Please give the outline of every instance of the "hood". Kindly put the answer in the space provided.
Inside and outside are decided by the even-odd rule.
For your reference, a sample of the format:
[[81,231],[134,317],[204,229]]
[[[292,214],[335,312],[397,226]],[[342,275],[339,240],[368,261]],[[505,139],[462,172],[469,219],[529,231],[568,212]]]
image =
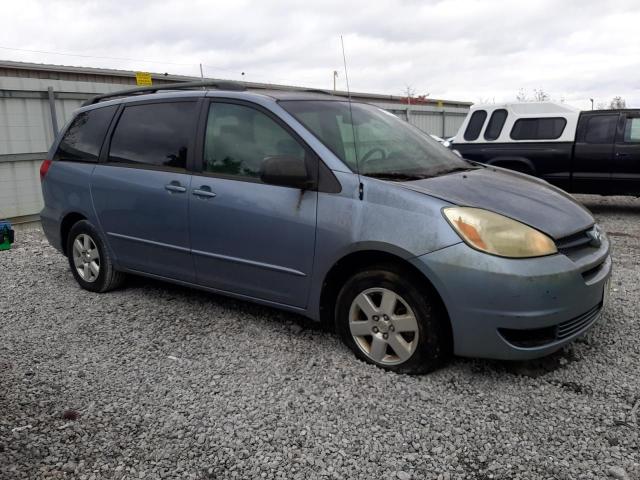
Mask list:
[[464,171],[426,179],[401,183],[405,187],[449,202],[457,205],[481,208],[498,213],[519,221],[547,234],[556,240],[590,228],[595,222],[590,213],[565,192],[539,179],[507,170],[487,167],[474,170]]

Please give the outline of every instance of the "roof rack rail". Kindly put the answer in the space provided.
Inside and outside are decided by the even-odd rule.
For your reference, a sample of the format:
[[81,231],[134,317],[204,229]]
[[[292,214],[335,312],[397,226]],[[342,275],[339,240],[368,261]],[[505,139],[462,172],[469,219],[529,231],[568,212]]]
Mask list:
[[240,91],[245,91],[246,89],[242,84],[229,81],[196,81],[192,82],[185,82],[157,85],[158,86],[141,87],[123,90],[95,96],[84,102],[81,106],[86,106],[95,104],[105,100],[114,98],[132,96],[143,94],[154,93],[165,90],[183,90],[200,88],[204,89],[209,88],[213,88],[221,90]]
[[323,89],[313,88],[304,88],[300,91],[302,91],[306,93],[317,93],[331,95],[335,95],[335,92],[333,91]]

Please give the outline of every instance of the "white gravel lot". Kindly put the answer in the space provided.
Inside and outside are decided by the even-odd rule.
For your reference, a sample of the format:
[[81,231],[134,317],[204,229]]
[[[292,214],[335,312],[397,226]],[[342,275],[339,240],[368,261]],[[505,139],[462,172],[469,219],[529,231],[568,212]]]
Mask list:
[[120,291],[99,295],[80,290],[70,274],[66,259],[50,247],[37,227],[18,232],[15,249],[0,253],[0,479],[78,478],[305,479],[325,478],[410,479],[640,479],[640,199],[581,197],[613,240],[615,267],[611,303],[599,325],[588,336],[543,361],[519,363],[458,359],[431,375],[415,377],[387,373],[356,360],[337,337],[296,316],[184,288],[134,277]]

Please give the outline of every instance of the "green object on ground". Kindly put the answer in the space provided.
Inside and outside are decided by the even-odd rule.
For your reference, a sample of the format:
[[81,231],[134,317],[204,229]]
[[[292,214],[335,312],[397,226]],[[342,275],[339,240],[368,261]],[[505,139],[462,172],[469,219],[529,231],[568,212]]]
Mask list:
[[2,220],[0,220],[0,251],[5,250],[9,250],[14,242],[15,236],[14,231],[11,226],[10,222]]

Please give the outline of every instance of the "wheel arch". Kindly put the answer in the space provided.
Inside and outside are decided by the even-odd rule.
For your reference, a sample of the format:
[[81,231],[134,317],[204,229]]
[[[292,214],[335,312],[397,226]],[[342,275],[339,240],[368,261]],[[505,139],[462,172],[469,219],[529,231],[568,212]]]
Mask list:
[[73,225],[82,220],[87,220],[86,216],[78,212],[73,211],[68,213],[63,217],[60,228],[60,237],[61,247],[64,254],[68,256],[67,248],[68,236]]
[[443,299],[431,280],[421,271],[404,258],[395,254],[379,250],[366,249],[348,253],[335,262],[325,275],[322,285],[319,303],[319,319],[324,326],[331,330],[335,330],[335,306],[338,295],[344,284],[353,274],[372,265],[389,264],[399,267],[418,282],[421,288],[432,294],[448,328],[449,339],[451,348],[453,348],[452,328],[449,314]]

